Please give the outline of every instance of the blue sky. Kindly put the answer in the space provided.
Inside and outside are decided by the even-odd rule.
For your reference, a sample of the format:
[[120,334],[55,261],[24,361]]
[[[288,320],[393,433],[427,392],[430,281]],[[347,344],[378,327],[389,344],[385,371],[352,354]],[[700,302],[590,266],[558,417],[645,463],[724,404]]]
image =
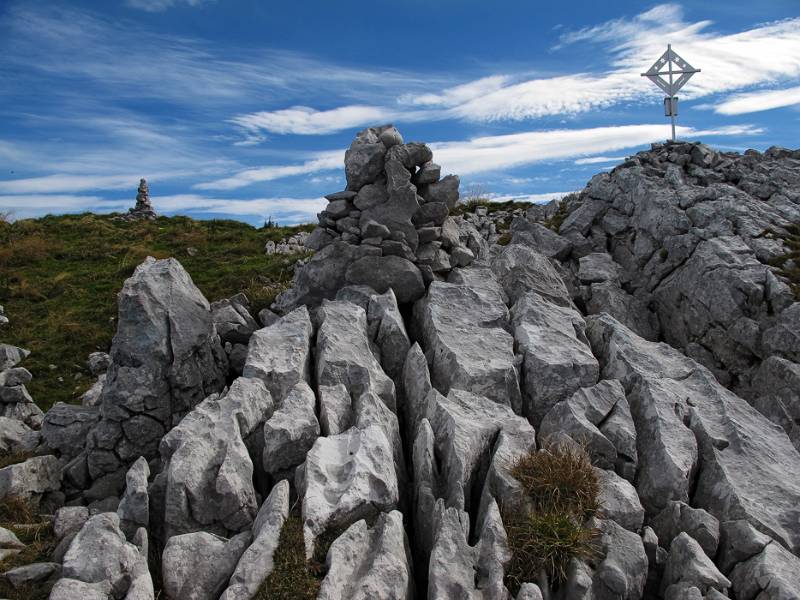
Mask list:
[[356,131],[368,125],[395,122],[407,141],[429,142],[444,172],[461,174],[462,194],[478,190],[493,197],[544,199],[582,188],[594,173],[668,135],[659,90],[639,75],[664,51],[667,41],[701,72],[681,92],[680,136],[729,150],[762,149],[774,144],[797,148],[800,129],[800,10],[796,0],[726,1],[724,10],[716,3],[695,0],[680,3],[405,0],[271,2],[251,0],[0,0],[0,209],[20,218],[50,213],[123,210],[132,205],[139,176],[148,178],[154,204],[159,213],[236,218],[259,224],[269,215],[284,224],[311,221],[325,203],[321,196],[344,188],[343,153]]

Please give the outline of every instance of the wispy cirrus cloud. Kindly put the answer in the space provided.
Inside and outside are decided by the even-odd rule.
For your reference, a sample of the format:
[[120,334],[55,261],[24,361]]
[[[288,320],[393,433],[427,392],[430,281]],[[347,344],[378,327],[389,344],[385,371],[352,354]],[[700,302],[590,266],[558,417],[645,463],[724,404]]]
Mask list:
[[800,105],[800,86],[785,89],[765,90],[732,96],[714,107],[715,112],[726,115],[736,115],[753,113],[791,106]]
[[162,12],[177,5],[186,5],[192,7],[198,7],[214,1],[215,0],[126,0],[126,5],[137,9],[144,10],[150,12]]
[[[554,50],[561,50],[578,43],[600,46],[607,50],[608,66],[605,70],[567,73],[546,77],[529,77],[523,74],[495,74],[434,91],[401,94],[392,105],[348,105],[325,111],[303,108],[306,114],[322,120],[329,116],[326,127],[309,127],[309,116],[299,120],[292,110],[240,115],[235,121],[248,124],[250,129],[279,134],[299,134],[326,133],[376,123],[375,115],[389,115],[396,122],[454,119],[475,122],[518,121],[579,114],[608,108],[622,103],[644,101],[657,92],[641,75],[664,50],[665,41],[680,40],[678,50],[685,59],[704,70],[683,89],[683,98],[692,99],[784,81],[800,76],[800,18],[765,24],[733,34],[715,33],[712,21],[686,22],[680,5],[663,3],[630,19],[617,19],[588,28],[562,34]],[[348,119],[336,119],[340,115],[347,115]]]
[[579,165],[588,165],[622,161],[626,158],[622,156],[614,156],[610,157],[606,156],[596,156],[594,157],[590,157],[578,159],[574,161],[574,164]]

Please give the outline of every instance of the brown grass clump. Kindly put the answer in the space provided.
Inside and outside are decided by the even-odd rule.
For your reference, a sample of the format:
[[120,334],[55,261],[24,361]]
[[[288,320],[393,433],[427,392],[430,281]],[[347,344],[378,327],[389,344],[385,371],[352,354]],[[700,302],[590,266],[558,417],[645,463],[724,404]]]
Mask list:
[[526,494],[526,500],[521,506],[503,507],[503,519],[512,553],[512,560],[507,571],[506,583],[515,595],[523,582],[541,582],[543,576],[556,586],[566,579],[568,566],[572,559],[584,560],[596,555],[595,542],[599,532],[587,523],[600,509],[598,498],[600,487],[588,455],[584,450],[562,445],[558,445],[525,454],[511,467],[511,473],[521,484]]
[[598,497],[600,490],[598,478],[593,469],[589,456],[585,451],[562,445],[529,453],[521,457],[512,468],[511,473],[521,484],[537,510],[547,512],[555,512],[571,514],[581,518],[587,518],[593,516],[599,508]]
[[321,579],[318,575],[319,564],[314,561],[310,563],[306,561],[302,519],[299,514],[292,513],[282,527],[278,546],[273,557],[274,568],[255,596],[255,600],[314,600],[317,596],[321,583]]
[[[39,514],[29,501],[25,499],[12,497],[0,502],[0,526],[10,530],[16,534],[20,541],[27,545],[20,553],[10,556],[0,563],[0,572],[21,566],[37,562],[49,562],[57,544],[50,519]],[[6,580],[0,580],[0,597],[6,598],[10,600],[45,600],[49,594],[49,585],[45,584],[15,589]]]

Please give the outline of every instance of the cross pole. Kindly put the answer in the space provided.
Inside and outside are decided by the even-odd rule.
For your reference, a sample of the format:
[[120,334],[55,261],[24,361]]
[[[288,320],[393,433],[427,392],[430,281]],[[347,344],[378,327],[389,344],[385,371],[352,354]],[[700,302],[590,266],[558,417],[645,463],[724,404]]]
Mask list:
[[[665,104],[666,115],[671,117],[672,139],[673,143],[676,138],[675,118],[677,114],[677,101],[676,92],[683,87],[694,74],[700,72],[700,69],[695,69],[686,61],[673,51],[669,43],[667,50],[651,67],[646,73],[640,75],[646,77],[666,93]],[[664,66],[668,67],[666,71],[662,70]],[[676,80],[675,75],[679,76]]]

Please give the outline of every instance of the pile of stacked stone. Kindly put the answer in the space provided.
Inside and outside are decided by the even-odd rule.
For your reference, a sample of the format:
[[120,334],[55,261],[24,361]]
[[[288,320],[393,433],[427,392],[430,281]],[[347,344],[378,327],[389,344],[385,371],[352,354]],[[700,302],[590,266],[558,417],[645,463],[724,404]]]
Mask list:
[[9,320],[5,313],[4,307],[0,304],[0,326],[5,325],[9,323]]
[[7,344],[0,344],[0,416],[22,422],[28,427],[38,429],[42,423],[43,413],[34,402],[25,385],[32,380],[32,375],[26,368],[16,366],[31,353],[27,350]]
[[[367,285],[381,293],[392,287],[401,303],[417,300],[434,279],[444,279],[452,268],[466,266],[475,259],[476,246],[462,243],[463,232],[458,222],[448,216],[459,197],[459,178],[453,174],[440,179],[441,169],[434,161],[431,149],[422,143],[405,143],[395,126],[387,125],[365,129],[358,133],[345,155],[346,190],[328,195],[329,204],[318,216],[320,225],[305,242],[306,246],[319,252],[307,265],[297,271],[293,291],[279,299],[275,307],[282,313],[300,304],[318,305],[323,298],[333,298],[337,289],[347,284]],[[328,266],[333,264],[337,265],[335,272]]]
[[467,212],[463,214],[463,219],[473,225],[475,228],[489,244],[497,243],[504,231],[508,230],[510,224],[514,217],[524,217],[526,212],[524,208],[519,208],[512,210],[498,210],[490,212],[487,206],[476,206],[474,212]]
[[155,220],[157,215],[150,201],[148,185],[146,180],[142,178],[137,189],[136,202],[135,206],[130,209],[128,213],[119,218],[122,220],[128,221],[149,220]]
[[267,255],[278,254],[294,254],[306,252],[305,243],[310,234],[302,231],[285,238],[276,244],[275,242],[271,240],[266,242],[264,250]]

